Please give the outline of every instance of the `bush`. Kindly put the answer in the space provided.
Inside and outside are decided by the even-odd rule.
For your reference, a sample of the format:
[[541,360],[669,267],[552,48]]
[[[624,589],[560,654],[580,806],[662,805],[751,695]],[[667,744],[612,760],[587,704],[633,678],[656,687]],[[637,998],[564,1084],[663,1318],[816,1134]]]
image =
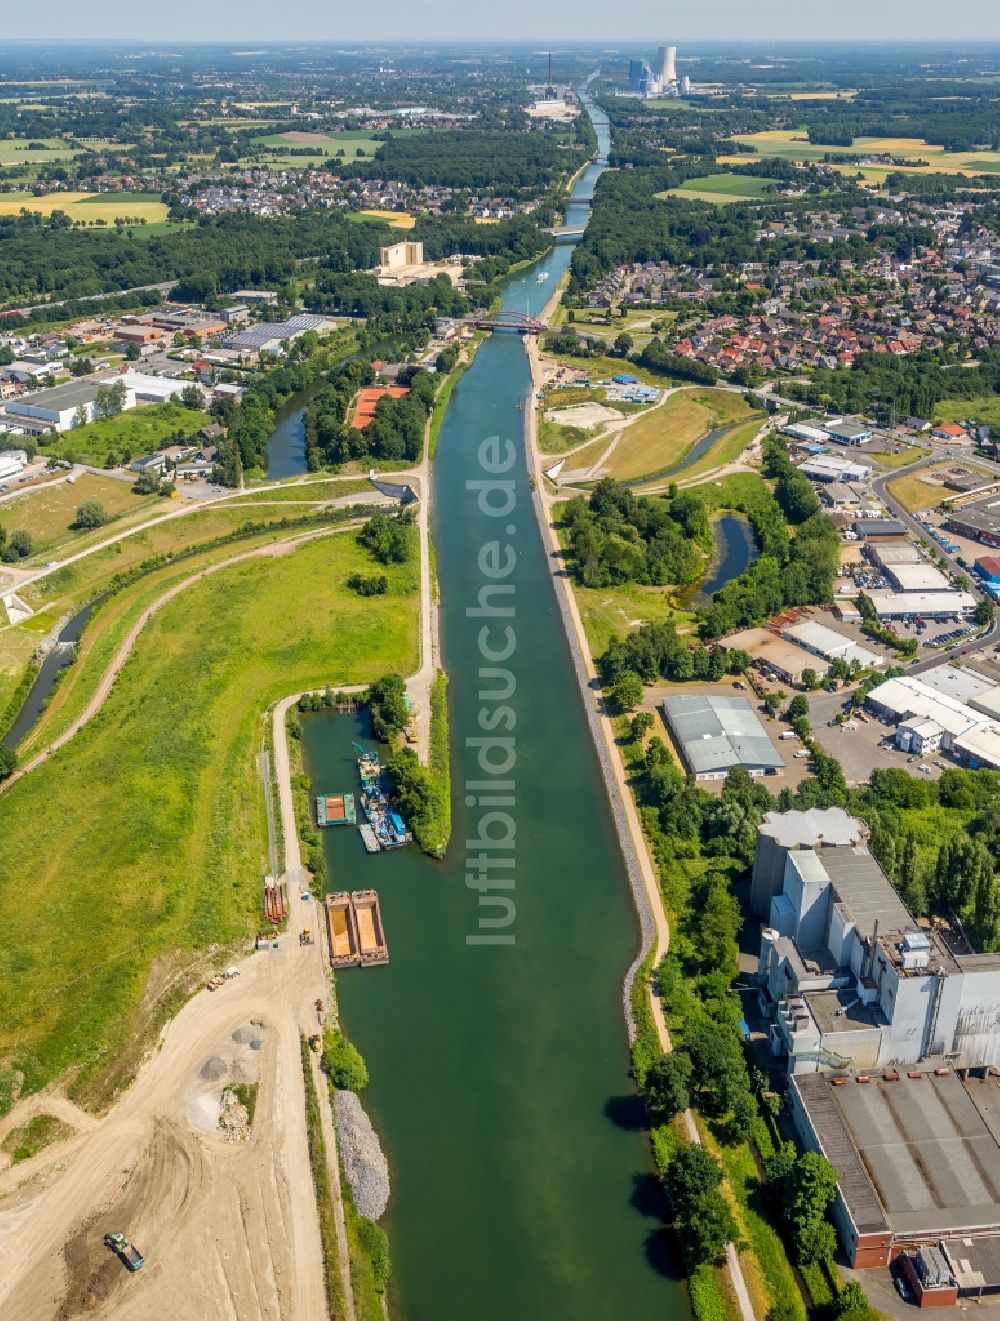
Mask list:
[[369,1076],[363,1057],[357,1049],[341,1031],[335,1030],[324,1035],[323,1067],[329,1076],[334,1087],[339,1090],[361,1091],[368,1084]]
[[110,517],[100,502],[96,501],[86,501],[78,507],[73,524],[70,526],[75,530],[89,530],[99,528],[105,525],[110,521]]
[[406,700],[405,682],[399,674],[389,673],[370,686],[368,699],[373,735],[376,740],[391,744],[406,727],[409,717],[409,711]]
[[369,575],[363,575],[358,572],[348,576],[347,583],[348,588],[363,597],[368,597],[387,594],[388,590],[388,579],[385,574]]
[[391,1274],[391,1267],[388,1240],[387,1236],[380,1226],[372,1220],[358,1216],[356,1223],[356,1230],[359,1247],[369,1259],[376,1288],[380,1294],[384,1294]]

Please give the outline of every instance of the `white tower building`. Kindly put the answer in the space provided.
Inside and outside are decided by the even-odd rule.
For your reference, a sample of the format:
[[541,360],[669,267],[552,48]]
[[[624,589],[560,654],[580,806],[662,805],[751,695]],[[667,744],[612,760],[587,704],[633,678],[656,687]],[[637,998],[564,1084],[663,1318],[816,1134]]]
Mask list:
[[676,47],[670,46],[662,46],[658,48],[657,71],[657,76],[662,83],[671,83],[676,81]]

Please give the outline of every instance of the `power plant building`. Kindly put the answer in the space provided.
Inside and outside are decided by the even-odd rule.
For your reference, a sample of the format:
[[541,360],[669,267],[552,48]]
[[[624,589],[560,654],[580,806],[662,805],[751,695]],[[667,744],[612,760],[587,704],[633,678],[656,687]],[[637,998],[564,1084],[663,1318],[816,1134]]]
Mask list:
[[676,69],[676,46],[659,46],[657,54],[657,78],[664,84],[677,82]]
[[[786,1059],[790,1075],[836,1069],[870,1070],[914,1066],[930,1059],[936,1068],[977,1069],[1000,1064],[1000,953],[976,954],[959,932],[920,926],[863,842],[852,842],[857,831],[832,822],[834,842],[797,843],[802,834],[820,834],[815,822],[785,824],[773,813],[761,829],[769,841],[758,846],[751,892],[757,910],[771,892],[767,923],[761,934],[757,989],[762,1013],[770,1020],[771,1052]],[[780,891],[773,891],[783,853]]]

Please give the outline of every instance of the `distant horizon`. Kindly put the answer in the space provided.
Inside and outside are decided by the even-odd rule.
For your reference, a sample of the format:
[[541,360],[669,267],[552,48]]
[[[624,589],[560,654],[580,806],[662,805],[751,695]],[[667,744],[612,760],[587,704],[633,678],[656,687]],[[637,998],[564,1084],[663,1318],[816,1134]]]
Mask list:
[[[136,7],[132,0],[102,0],[99,15],[72,0],[48,0],[43,16],[18,7],[5,18],[5,41],[30,41],[52,45],[87,42],[190,46],[262,42],[285,45],[505,44],[513,48],[540,43],[584,44],[597,42],[629,47],[650,40],[705,43],[760,42],[917,45],[932,42],[947,46],[1000,42],[1000,7],[992,0],[954,0],[946,12],[928,0],[885,0],[874,6],[867,0],[843,0],[835,7],[803,7],[798,0],[759,0],[751,15],[741,0],[715,0],[711,24],[727,36],[697,35],[705,21],[703,5],[678,0],[668,11],[658,0],[634,0],[619,12],[618,32],[608,33],[606,7],[578,0],[509,0],[501,7],[471,8],[462,0],[382,0],[378,13],[379,32],[365,31],[375,22],[369,13],[357,10],[333,14],[325,0],[297,0],[278,9],[266,0],[174,0],[168,11]],[[857,40],[845,39],[845,32],[865,34]],[[38,31],[41,22],[60,37]]]

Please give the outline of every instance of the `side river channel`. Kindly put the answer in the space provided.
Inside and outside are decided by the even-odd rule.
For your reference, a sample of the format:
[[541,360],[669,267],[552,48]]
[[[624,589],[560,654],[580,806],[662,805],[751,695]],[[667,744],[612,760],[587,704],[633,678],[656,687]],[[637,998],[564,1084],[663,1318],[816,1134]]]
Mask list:
[[[536,521],[524,455],[522,405],[531,389],[527,360],[517,335],[494,334],[456,388],[441,431],[434,468],[433,530],[440,587],[443,661],[449,675],[454,818],[451,848],[439,864],[414,849],[368,858],[355,831],[325,831],[330,889],[379,889],[390,958],[388,967],[341,973],[336,983],[343,1025],[366,1058],[372,1078],[364,1098],[391,1162],[392,1196],[385,1220],[394,1261],[389,1313],[402,1321],[593,1321],[686,1316],[685,1296],[665,1259],[659,1194],[629,1077],[621,981],[640,943],[637,918]],[[474,614],[483,584],[480,549],[495,540],[516,546],[512,617],[491,621],[494,646],[509,623],[517,646],[503,665],[513,674],[516,759],[512,888],[504,891],[516,910],[502,933],[512,944],[477,944],[484,909],[472,883],[484,810],[467,784],[484,778],[472,740],[483,737],[482,699],[480,632],[487,620]],[[318,794],[357,789],[351,741],[366,734],[363,717],[323,715],[304,722],[306,764]],[[513,508],[500,519],[483,514],[468,483],[485,479],[479,446],[494,435],[513,442],[517,460],[504,477],[512,483]],[[539,313],[568,264],[572,248],[560,245],[506,289],[505,310]],[[608,147],[607,122],[593,110],[603,156],[577,183],[576,194],[588,198]],[[570,203],[570,224],[586,219],[587,202]]]

